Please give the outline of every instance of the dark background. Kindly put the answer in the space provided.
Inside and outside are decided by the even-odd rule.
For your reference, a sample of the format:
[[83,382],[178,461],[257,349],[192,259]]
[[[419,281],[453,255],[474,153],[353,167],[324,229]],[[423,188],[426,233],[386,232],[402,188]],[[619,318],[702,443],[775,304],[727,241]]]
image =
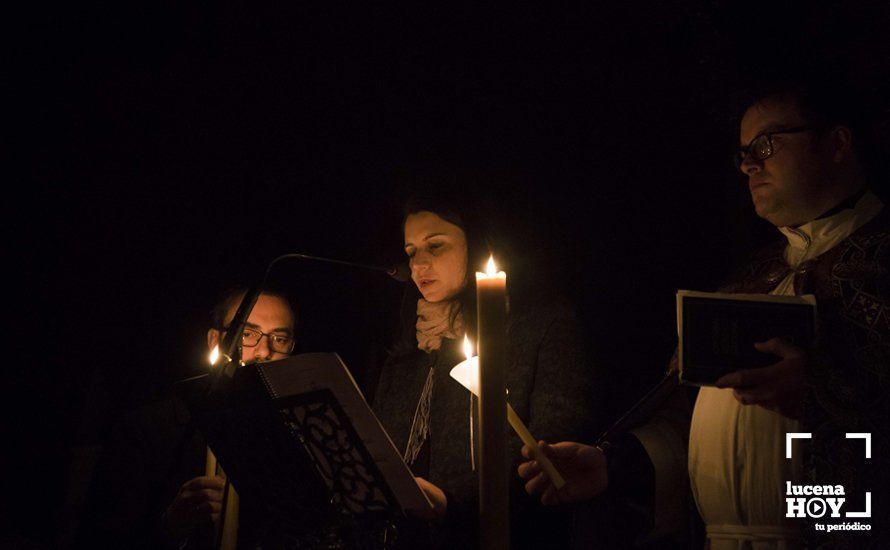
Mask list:
[[[522,269],[573,299],[586,318],[595,362],[609,374],[612,398],[603,408],[617,412],[659,377],[674,346],[674,293],[677,288],[711,289],[758,243],[774,236],[771,228],[754,218],[744,181],[728,160],[738,134],[730,113],[730,92],[755,74],[801,66],[820,71],[844,67],[854,85],[879,97],[888,84],[888,9],[880,4],[690,2],[600,2],[583,12],[513,6],[487,10],[467,5],[358,7],[325,2],[256,7],[228,1],[185,6],[175,2],[76,7],[37,6],[9,18],[9,113],[13,167],[7,186],[12,337],[5,439],[9,444],[2,521],[8,540],[65,541],[76,525],[78,499],[90,476],[70,465],[90,462],[119,414],[161,395],[173,380],[204,369],[207,314],[218,292],[233,282],[254,282],[267,262],[283,252],[302,252],[384,265],[401,260],[400,204],[414,189],[445,186],[488,214],[503,240],[523,257]],[[373,385],[374,362],[368,352],[389,344],[402,288],[384,278],[292,263],[276,272],[276,281],[299,297],[302,309],[300,350],[339,350],[364,386]]]

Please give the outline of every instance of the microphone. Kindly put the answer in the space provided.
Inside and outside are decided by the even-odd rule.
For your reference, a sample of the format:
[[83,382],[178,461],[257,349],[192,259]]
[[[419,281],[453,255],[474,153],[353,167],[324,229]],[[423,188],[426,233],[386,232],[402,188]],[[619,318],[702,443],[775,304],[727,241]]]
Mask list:
[[387,274],[394,279],[399,282],[407,282],[411,280],[411,271],[409,265],[406,263],[399,263],[392,267],[387,270]]

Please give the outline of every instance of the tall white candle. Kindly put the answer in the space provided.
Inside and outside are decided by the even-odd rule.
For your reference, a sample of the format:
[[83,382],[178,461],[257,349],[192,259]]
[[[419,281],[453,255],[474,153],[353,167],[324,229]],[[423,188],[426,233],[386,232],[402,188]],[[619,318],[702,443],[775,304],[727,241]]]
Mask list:
[[509,490],[506,451],[506,359],[507,347],[506,274],[496,270],[493,258],[489,258],[486,273],[476,272],[479,376],[480,466],[479,470],[480,496],[480,547],[489,550],[507,550],[509,546]]

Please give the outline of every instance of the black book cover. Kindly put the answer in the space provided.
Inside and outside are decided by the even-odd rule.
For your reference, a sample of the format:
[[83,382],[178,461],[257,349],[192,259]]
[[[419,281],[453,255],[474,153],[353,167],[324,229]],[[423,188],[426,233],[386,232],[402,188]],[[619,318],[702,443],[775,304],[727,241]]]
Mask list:
[[718,378],[731,372],[743,369],[764,367],[775,363],[780,359],[774,355],[757,351],[753,343],[780,337],[804,348],[812,346],[816,336],[815,298],[811,296],[785,296],[708,293],[680,290],[677,295],[680,372],[680,378],[683,383],[695,385],[713,385]]

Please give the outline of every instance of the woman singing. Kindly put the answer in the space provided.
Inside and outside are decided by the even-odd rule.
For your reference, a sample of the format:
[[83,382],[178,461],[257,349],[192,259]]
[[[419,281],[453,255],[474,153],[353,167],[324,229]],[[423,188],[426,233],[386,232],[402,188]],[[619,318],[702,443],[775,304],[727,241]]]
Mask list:
[[[473,440],[479,424],[475,416],[475,398],[449,375],[450,369],[465,358],[461,348],[465,333],[475,343],[475,271],[482,271],[489,254],[483,235],[468,216],[443,200],[414,197],[405,207],[403,219],[404,250],[408,257],[413,282],[406,291],[402,307],[399,336],[383,368],[376,392],[375,410],[434,506],[436,517],[421,529],[400,529],[399,547],[470,548],[478,546],[478,482],[475,469],[479,454]],[[576,320],[563,302],[523,295],[510,285],[508,333],[508,400],[536,437],[552,441],[585,436],[590,420],[590,370],[586,364]],[[520,461],[521,440],[511,431],[508,445],[510,487],[511,548],[565,547],[568,543],[572,509],[542,507],[524,493],[515,469]]]

